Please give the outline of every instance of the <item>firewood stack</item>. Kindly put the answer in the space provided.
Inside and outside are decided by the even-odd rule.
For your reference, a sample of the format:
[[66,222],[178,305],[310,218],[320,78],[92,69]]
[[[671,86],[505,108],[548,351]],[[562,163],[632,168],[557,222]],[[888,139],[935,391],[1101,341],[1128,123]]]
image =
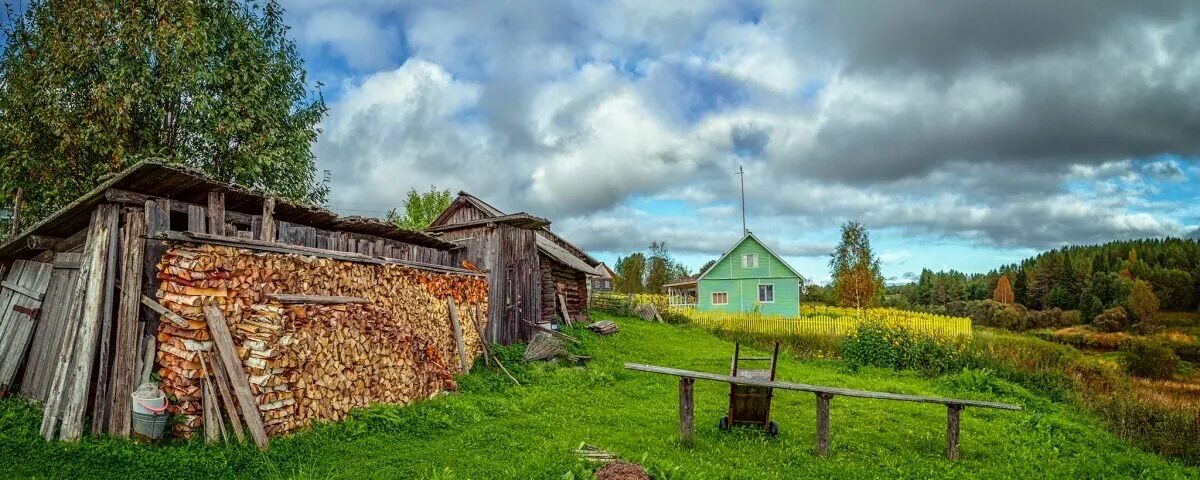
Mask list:
[[[188,321],[185,329],[165,321],[159,323],[157,357],[163,390],[175,397],[171,409],[184,420],[174,425],[176,435],[188,436],[202,425],[201,382],[203,375],[197,352],[213,350],[202,307],[208,301],[222,307],[268,434],[283,433],[318,420],[340,420],[352,409],[379,403],[407,404],[457,388],[452,376],[460,372],[457,345],[449,318],[448,297],[453,297],[460,320],[486,328],[487,286],[484,277],[426,271],[394,264],[361,264],[294,255],[254,252],[226,247],[171,245],[158,266],[159,302]],[[361,297],[370,304],[282,304],[266,297],[271,294]],[[475,327],[462,328],[464,346],[472,361],[484,348]]]

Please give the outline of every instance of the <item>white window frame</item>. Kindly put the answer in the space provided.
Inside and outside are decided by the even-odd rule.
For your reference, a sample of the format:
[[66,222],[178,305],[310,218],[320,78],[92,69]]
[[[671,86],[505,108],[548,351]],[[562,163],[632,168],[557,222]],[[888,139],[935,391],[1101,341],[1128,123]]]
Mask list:
[[[775,303],[774,290],[774,283],[759,283],[758,286],[757,298],[759,303]],[[769,285],[771,294],[771,300],[767,301],[762,299],[763,295],[762,296],[763,291],[761,287]]]
[[[728,291],[715,291],[710,293],[710,298],[712,305],[728,305],[729,301],[728,300]],[[724,295],[726,301],[719,303],[716,301],[716,297],[719,293],[720,294]]]
[[[742,254],[742,268],[758,268],[759,264],[758,260],[759,254],[755,253]],[[748,261],[752,259],[752,262]]]

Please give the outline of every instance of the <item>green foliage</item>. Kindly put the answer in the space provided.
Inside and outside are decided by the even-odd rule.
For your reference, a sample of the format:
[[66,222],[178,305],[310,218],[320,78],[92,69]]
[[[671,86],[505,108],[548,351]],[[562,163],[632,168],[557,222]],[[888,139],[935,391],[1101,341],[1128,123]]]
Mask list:
[[641,252],[635,252],[625,257],[619,257],[616,264],[614,283],[614,290],[620,293],[638,293],[659,294],[664,293],[663,285],[678,281],[690,275],[688,268],[675,260],[671,255],[665,242],[651,242],[648,251],[648,255]]
[[1117,306],[1104,311],[1095,317],[1093,323],[1096,328],[1103,332],[1115,332],[1123,330],[1129,325],[1129,317],[1126,311],[1123,307]]
[[967,359],[963,354],[963,344],[914,333],[902,328],[898,328],[879,323],[864,323],[852,334],[844,338],[840,349],[842,358],[846,361],[847,366],[853,370],[866,366],[890,368],[897,370],[914,370],[930,377],[960,370],[966,365]]
[[842,225],[841,240],[829,262],[835,296],[839,305],[844,307],[867,308],[877,305],[882,298],[884,291],[884,283],[879,261],[874,255],[870,245],[869,234],[861,223],[852,221]]
[[404,210],[403,216],[394,209],[388,212],[386,220],[402,228],[421,231],[427,228],[453,202],[450,190],[439,190],[431,185],[429,192],[419,192],[414,188],[409,190],[403,206]]
[[1171,348],[1159,341],[1138,337],[1128,340],[1123,348],[1126,354],[1126,366],[1130,373],[1137,376],[1159,379],[1169,379],[1179,370],[1180,361]]
[[0,204],[9,204],[17,187],[23,188],[23,217],[29,225],[100,183],[102,176],[128,168],[143,159],[155,158],[199,168],[218,180],[254,187],[297,200],[324,202],[328,184],[319,179],[310,146],[316,139],[326,107],[319,91],[309,91],[301,59],[283,21],[283,10],[275,1],[230,0],[96,2],[32,0],[23,15],[13,19],[4,32],[6,42],[0,62],[0,194]]
[[646,256],[640,252],[636,252],[624,257],[619,257],[616,263],[614,282],[614,290],[620,293],[633,294],[642,293],[646,291],[644,280],[646,269]]
[[1139,322],[1144,326],[1156,325],[1159,311],[1159,300],[1154,294],[1149,283],[1143,280],[1136,280],[1129,297],[1128,306],[1129,313],[1133,320]]
[[1084,298],[1080,305],[1081,318],[1086,322],[1093,322],[1095,319],[1104,309],[1102,301],[1095,295],[1089,292],[1090,293],[1085,294]]

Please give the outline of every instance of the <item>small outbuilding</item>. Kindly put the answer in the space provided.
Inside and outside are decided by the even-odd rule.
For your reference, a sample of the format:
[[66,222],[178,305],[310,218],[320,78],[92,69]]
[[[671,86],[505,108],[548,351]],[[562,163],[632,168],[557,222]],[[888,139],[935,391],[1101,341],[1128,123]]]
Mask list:
[[589,277],[596,275],[596,268],[600,263],[585,252],[552,231],[549,220],[524,213],[507,214],[466,192],[460,192],[456,198],[427,229],[440,239],[463,247],[462,258],[488,274],[490,295],[487,340],[503,344],[530,339],[537,325],[547,328],[559,321],[581,321],[586,317]]

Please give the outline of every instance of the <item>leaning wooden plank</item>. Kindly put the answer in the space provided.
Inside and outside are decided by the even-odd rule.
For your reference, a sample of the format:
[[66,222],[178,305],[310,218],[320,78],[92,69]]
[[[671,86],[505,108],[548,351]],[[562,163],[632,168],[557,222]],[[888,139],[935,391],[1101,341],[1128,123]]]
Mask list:
[[549,333],[554,336],[577,344],[581,344],[582,342],[574,337],[550,328],[547,328],[543,326],[533,322],[526,320],[522,320],[526,323],[539,330]]
[[143,341],[142,357],[139,362],[138,383],[150,382],[154,364],[154,360],[156,356],[157,343],[154,335],[145,335]]
[[112,398],[108,428],[110,434],[122,438],[128,437],[131,429],[131,394],[135,388],[138,341],[140,340],[139,321],[142,274],[145,241],[143,237],[145,224],[142,218],[143,213],[139,210],[125,215],[125,236],[122,241],[121,286],[116,323],[116,334],[111,386]]
[[287,294],[267,294],[266,297],[274,301],[284,304],[371,304],[375,302],[361,297],[343,296],[301,295]]
[[[12,329],[17,320],[15,315],[11,314],[14,303],[23,298],[28,298],[18,294],[15,290],[8,288],[0,288],[0,352],[4,350],[4,345],[8,343],[8,330]],[[24,271],[28,268],[32,270],[37,263],[25,261],[18,261],[14,263],[11,273],[9,271],[7,282],[17,284],[27,280],[29,275]],[[13,319],[9,319],[10,315]]]
[[179,328],[189,328],[187,320],[171,311],[156,301],[142,294],[141,299],[141,303],[148,307]]
[[12,298],[10,308],[0,313],[6,318],[4,333],[0,335],[0,390],[8,390],[14,381],[18,370],[25,360],[34,328],[39,320],[42,304],[41,299],[49,286],[52,270],[52,264],[27,262],[19,285],[35,293],[36,297],[19,296]]
[[[223,364],[218,356],[210,357],[212,367],[211,372],[223,405],[230,421],[231,427],[239,443],[245,441],[243,428],[233,396],[232,389],[229,383],[229,376]],[[201,360],[203,363],[204,357],[201,353]]]
[[42,379],[50,368],[47,364],[46,359],[52,345],[56,343],[59,335],[54,332],[58,326],[56,307],[56,303],[62,303],[67,286],[65,280],[70,277],[65,269],[53,269],[38,320],[31,333],[29,348],[24,364],[24,375],[21,381],[21,394],[27,398],[41,402],[45,401],[44,396],[40,388]]
[[119,215],[114,215],[111,220],[110,229],[110,247],[107,256],[107,267],[103,286],[104,292],[104,302],[102,308],[98,354],[96,358],[96,380],[94,386],[95,392],[92,403],[92,423],[91,434],[96,437],[102,433],[107,425],[109,408],[112,402],[110,386],[112,355],[112,349],[114,300],[120,241],[118,223]]
[[250,430],[251,437],[260,450],[266,450],[268,446],[268,441],[261,415],[257,408],[257,403],[251,391],[250,386],[224,316],[218,306],[211,304],[207,304],[202,308],[205,314],[207,325],[215,346],[229,376],[229,382],[234,392],[241,410],[242,416]]
[[72,379],[81,331],[83,303],[88,293],[88,286],[94,277],[98,282],[100,277],[92,274],[93,270],[102,269],[105,246],[101,244],[107,241],[107,232],[102,231],[108,226],[105,220],[109,207],[101,205],[93,212],[86,236],[83,259],[73,288],[65,303],[72,306],[65,316],[63,333],[58,356],[44,407],[43,420],[40,431],[41,435],[48,440],[54,439],[59,430],[59,423],[64,417],[69,398],[74,390]]
[[560,313],[566,325],[570,326],[574,326],[570,316],[568,312],[566,301],[562,294],[556,294],[558,306],[560,307]]
[[456,348],[459,355],[461,372],[468,372],[470,367],[464,341],[463,334],[453,296],[447,297],[449,315],[456,344]]

